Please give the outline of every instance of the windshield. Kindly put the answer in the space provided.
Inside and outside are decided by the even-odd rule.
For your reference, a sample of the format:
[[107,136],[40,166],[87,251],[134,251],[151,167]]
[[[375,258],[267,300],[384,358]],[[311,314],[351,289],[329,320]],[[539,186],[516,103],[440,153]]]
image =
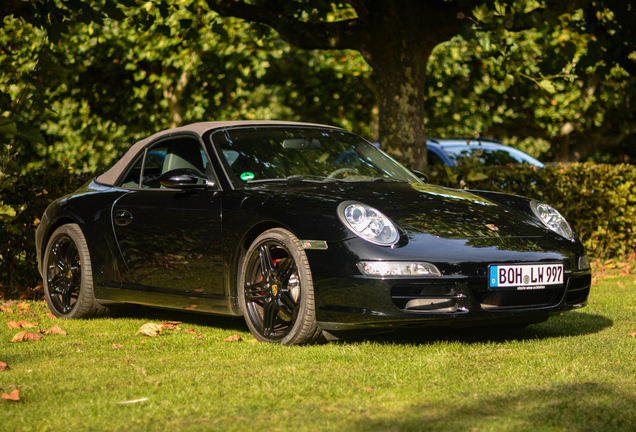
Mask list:
[[297,127],[253,127],[249,128],[230,129],[215,133],[212,138],[226,170],[235,187],[242,188],[251,183],[258,183],[269,180],[292,180],[365,182],[374,181],[398,181],[420,183],[418,179],[405,168],[374,146],[363,139],[346,131],[323,128]]

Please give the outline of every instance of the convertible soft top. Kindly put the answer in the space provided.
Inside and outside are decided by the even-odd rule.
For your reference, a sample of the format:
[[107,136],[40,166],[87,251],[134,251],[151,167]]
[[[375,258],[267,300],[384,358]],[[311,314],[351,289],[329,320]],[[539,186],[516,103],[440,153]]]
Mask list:
[[[120,160],[108,170],[104,173],[95,179],[100,183],[106,185],[113,185],[132,160],[145,146],[159,138],[166,137],[186,132],[195,134],[200,137],[206,132],[211,130],[229,127],[244,126],[272,126],[276,125],[325,127],[325,125],[309,123],[305,123],[285,121],[257,120],[245,120],[241,121],[217,121],[201,122],[162,131],[151,136],[134,144]],[[333,127],[337,129],[341,128]]]

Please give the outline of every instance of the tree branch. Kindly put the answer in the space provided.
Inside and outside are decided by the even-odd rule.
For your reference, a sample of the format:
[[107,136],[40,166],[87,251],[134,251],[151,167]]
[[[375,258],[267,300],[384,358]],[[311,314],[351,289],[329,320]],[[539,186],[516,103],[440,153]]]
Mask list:
[[357,19],[334,22],[311,23],[299,20],[286,14],[284,10],[280,7],[278,2],[264,2],[265,6],[244,3],[240,1],[214,0],[207,0],[208,7],[222,16],[231,16],[242,19],[268,25],[278,31],[282,38],[296,46],[303,49],[358,49],[360,44]]
[[29,2],[21,0],[3,0],[2,4],[0,7],[0,28],[2,27],[3,21],[5,17],[13,15],[21,9],[29,7]]
[[360,21],[365,22],[367,21],[369,16],[369,12],[367,8],[361,0],[347,0],[347,4],[348,3],[353,7],[357,14]]
[[584,1],[580,0],[554,0],[546,2],[546,8],[553,12],[557,16],[573,12],[578,9],[582,9]]

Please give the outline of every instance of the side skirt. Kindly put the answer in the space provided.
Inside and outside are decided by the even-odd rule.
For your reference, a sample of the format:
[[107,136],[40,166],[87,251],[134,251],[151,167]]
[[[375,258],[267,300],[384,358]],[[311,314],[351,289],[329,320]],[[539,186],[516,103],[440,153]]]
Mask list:
[[170,309],[224,315],[238,316],[234,298],[227,296],[195,292],[190,292],[128,284],[115,288],[100,286],[97,302],[105,306],[116,303],[135,304]]

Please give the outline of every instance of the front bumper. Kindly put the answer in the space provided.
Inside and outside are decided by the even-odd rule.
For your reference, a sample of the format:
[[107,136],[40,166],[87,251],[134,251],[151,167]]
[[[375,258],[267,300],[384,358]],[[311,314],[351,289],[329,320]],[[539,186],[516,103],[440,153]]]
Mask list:
[[467,278],[449,278],[445,281],[425,282],[420,281],[368,280],[357,278],[350,280],[324,280],[314,285],[317,296],[316,313],[319,327],[326,330],[346,330],[385,327],[392,328],[433,325],[446,326],[456,326],[485,325],[499,323],[530,323],[543,321],[548,317],[561,312],[586,306],[591,287],[591,271],[569,274],[563,288],[527,291],[488,291],[485,281],[478,281]]
[[[330,247],[332,253],[315,251],[309,256],[313,274],[317,321],[320,328],[333,331],[375,328],[397,328],[407,326],[464,326],[515,323],[526,324],[545,321],[548,317],[569,310],[585,307],[590,293],[592,273],[590,269],[579,270],[580,257],[585,255],[585,250],[574,246],[571,251],[540,251],[524,252],[492,250],[480,250],[479,261],[457,255],[454,261],[435,262],[432,255],[399,253],[398,259],[418,259],[435,264],[442,271],[443,277],[421,278],[386,278],[362,276],[355,266],[356,261],[370,258],[369,254],[356,247],[356,239]],[[531,290],[498,290],[489,288],[486,273],[489,264],[504,262],[518,263],[555,262],[564,264],[564,282],[562,286]],[[386,256],[374,258],[388,260],[397,254],[389,250]]]

